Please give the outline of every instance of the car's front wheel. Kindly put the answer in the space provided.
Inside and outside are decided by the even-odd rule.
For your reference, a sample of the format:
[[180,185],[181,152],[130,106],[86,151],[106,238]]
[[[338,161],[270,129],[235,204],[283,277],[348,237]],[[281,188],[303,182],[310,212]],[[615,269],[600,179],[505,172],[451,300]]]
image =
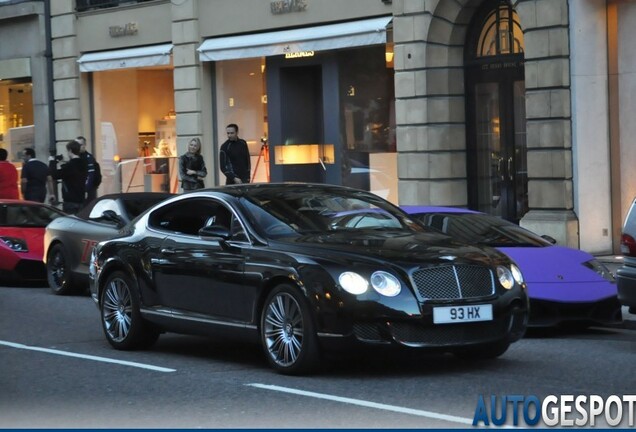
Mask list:
[[120,271],[116,271],[108,277],[102,290],[100,302],[101,320],[104,333],[108,341],[114,348],[122,350],[131,350],[151,346],[157,339],[160,333],[142,318],[140,311],[140,305],[135,282],[127,275]]
[[56,295],[66,295],[75,293],[78,291],[70,270],[70,262],[69,255],[66,249],[60,242],[51,247],[47,259],[47,277],[50,288]]
[[312,372],[316,370],[320,361],[320,352],[312,318],[306,301],[297,288],[286,284],[276,287],[268,296],[262,309],[260,328],[262,344],[268,361],[273,368],[282,373],[293,375]]

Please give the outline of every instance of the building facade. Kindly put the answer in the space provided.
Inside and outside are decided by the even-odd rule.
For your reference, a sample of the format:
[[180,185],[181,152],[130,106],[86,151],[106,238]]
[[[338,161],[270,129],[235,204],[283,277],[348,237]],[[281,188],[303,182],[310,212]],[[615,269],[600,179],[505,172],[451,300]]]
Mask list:
[[41,1],[27,1],[5,0],[0,2],[0,80],[0,146],[9,151],[9,160],[21,167],[21,152],[26,147],[35,148],[37,157],[45,161],[49,154],[50,145],[54,140],[54,118],[51,67],[50,24],[48,3]]
[[[143,177],[161,173],[171,157],[184,152],[189,139],[200,136],[210,174],[206,185],[224,184],[216,159],[228,123],[237,123],[251,150],[254,181],[315,181],[349,185],[374,191],[396,203],[467,206],[513,220],[539,233],[552,236],[560,243],[598,253],[617,252],[622,218],[636,191],[629,168],[636,155],[631,121],[635,56],[629,49],[636,7],[632,2],[596,0],[464,0],[460,1],[402,0],[244,0],[222,1],[186,0],[133,2],[58,0],[50,3],[57,147],[78,135],[87,136],[105,174],[104,191],[125,184],[148,188],[152,184],[117,171],[114,161],[154,155],[142,170]],[[169,175],[170,189],[178,179]]]

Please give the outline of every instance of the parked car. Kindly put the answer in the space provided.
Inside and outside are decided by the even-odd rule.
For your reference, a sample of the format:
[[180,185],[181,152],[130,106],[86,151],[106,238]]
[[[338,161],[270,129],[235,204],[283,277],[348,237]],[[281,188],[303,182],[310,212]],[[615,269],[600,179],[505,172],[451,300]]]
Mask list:
[[[499,356],[525,333],[528,310],[527,297],[519,269],[503,254],[491,248],[462,244],[412,221],[394,205],[376,195],[351,188],[317,184],[250,184],[203,190],[174,197],[158,205],[125,228],[123,235],[96,245],[91,260],[91,294],[99,308],[104,335],[113,348],[125,350],[147,347],[164,331],[209,335],[216,334],[260,342],[270,365],[279,372],[296,375],[317,368],[322,351],[362,345],[441,350],[472,357],[490,358]],[[380,222],[351,227],[338,215],[348,210],[381,214]]]
[[627,306],[630,314],[636,314],[636,198],[632,203],[624,222],[621,237],[621,252],[623,256],[623,264],[617,270],[618,300],[625,306]]
[[543,237],[501,218],[470,210],[446,207],[404,206],[402,208],[413,218],[428,226],[445,233],[459,240],[472,244],[492,246],[509,256],[520,268],[527,285],[530,302],[530,318],[529,325],[535,327],[546,327],[564,324],[572,326],[585,327],[592,324],[614,324],[622,321],[621,307],[618,301],[616,283],[611,272],[591,254],[577,249],[556,245],[553,239]]
[[97,242],[110,238],[118,234],[119,230],[147,209],[172,195],[167,193],[152,193],[124,193],[105,195],[94,200],[77,214],[56,219],[46,227],[44,238],[44,258],[49,286],[55,294],[63,295],[80,292],[88,288],[88,266],[91,250]]
[[55,207],[36,202],[4,199],[0,201],[0,280],[15,282],[25,281],[40,281],[46,279],[46,273],[43,261],[43,240],[45,227],[55,219],[66,215]]

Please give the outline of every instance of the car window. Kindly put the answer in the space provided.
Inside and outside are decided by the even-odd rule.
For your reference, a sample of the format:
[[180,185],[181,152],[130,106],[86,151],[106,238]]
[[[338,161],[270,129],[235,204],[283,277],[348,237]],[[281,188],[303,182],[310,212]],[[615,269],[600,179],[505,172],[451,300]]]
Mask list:
[[64,213],[45,206],[27,205],[21,205],[3,205],[1,210],[2,216],[0,219],[0,226],[25,227],[45,227],[53,220],[61,216],[64,216]]
[[411,216],[428,226],[436,229],[460,241],[471,244],[484,244],[495,247],[534,246],[547,246],[551,244],[540,236],[517,225],[503,219],[489,215],[473,213],[423,213]]
[[206,226],[224,226],[232,235],[232,240],[245,241],[248,239],[246,234],[242,226],[234,214],[226,205],[219,201],[207,198],[195,198],[191,199],[183,200],[162,207],[152,212],[149,218],[149,225],[155,229],[193,236],[197,236],[200,229]]
[[99,201],[95,204],[88,217],[88,218],[93,220],[102,218],[103,213],[107,210],[113,210],[117,215],[122,216],[122,211],[116,200],[112,199],[104,199]]
[[140,198],[130,199],[126,197],[122,197],[121,201],[128,219],[133,220],[145,211],[151,207],[168,198],[164,195],[159,196],[147,197]]
[[269,191],[256,190],[247,197],[241,199],[241,203],[246,210],[247,216],[259,232],[266,237],[272,238],[350,230],[374,230],[423,231],[428,230],[411,220],[389,203],[374,195],[357,191],[347,193],[318,191],[314,192],[293,188],[274,194]]

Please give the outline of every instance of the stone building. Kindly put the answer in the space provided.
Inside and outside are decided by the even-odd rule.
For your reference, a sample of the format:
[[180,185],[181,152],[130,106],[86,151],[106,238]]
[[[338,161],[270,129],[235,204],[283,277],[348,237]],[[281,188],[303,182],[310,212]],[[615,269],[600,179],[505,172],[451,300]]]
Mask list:
[[[305,180],[343,184],[369,189],[397,203],[466,206],[510,219],[565,244],[598,253],[618,251],[621,220],[636,192],[629,168],[636,155],[630,118],[636,55],[629,49],[636,6],[630,1],[580,0],[276,0],[159,0],[143,1],[57,0],[51,4],[55,131],[58,147],[78,135],[86,135],[107,176],[120,176],[112,159],[131,160],[148,153],[160,156],[181,154],[192,137],[202,137],[207,165],[213,168],[206,185],[222,184],[216,157],[228,123],[238,123],[252,153],[255,181]],[[123,187],[120,181],[105,181],[103,188]],[[146,168],[148,175],[161,171],[157,165]]]

